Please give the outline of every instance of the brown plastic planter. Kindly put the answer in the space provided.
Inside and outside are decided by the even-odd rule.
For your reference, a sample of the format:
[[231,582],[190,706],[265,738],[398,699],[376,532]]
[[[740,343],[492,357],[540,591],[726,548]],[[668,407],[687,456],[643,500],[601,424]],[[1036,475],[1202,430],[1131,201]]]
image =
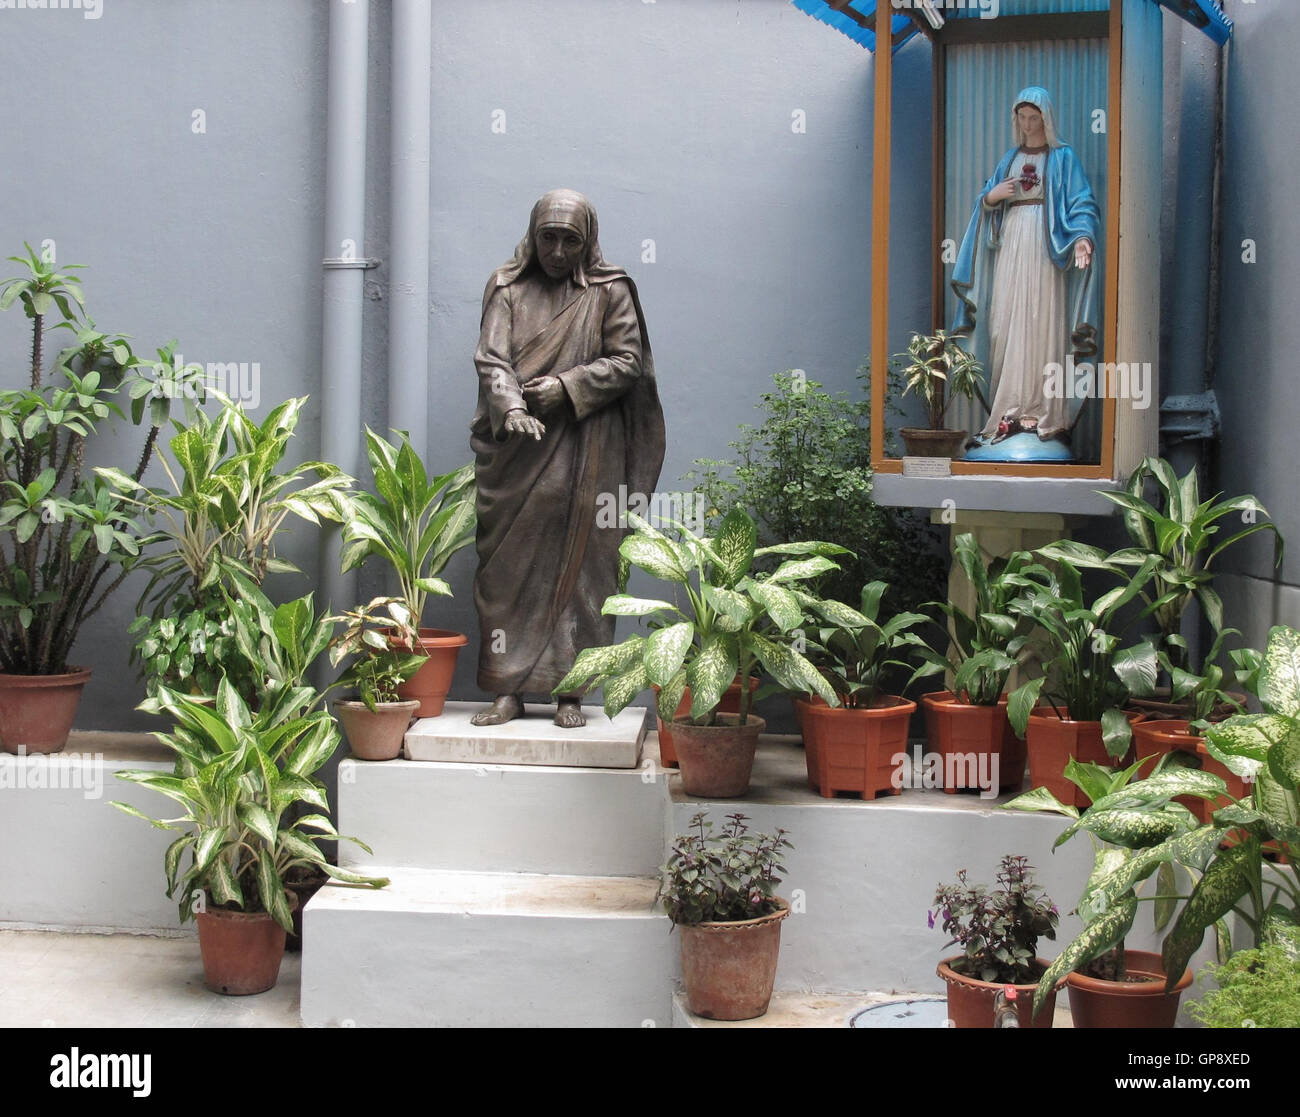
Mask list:
[[[1031,787],[1046,787],[1061,803],[1083,809],[1090,805],[1089,798],[1063,775],[1068,759],[1115,768],[1128,762],[1133,750],[1118,760],[1110,756],[1103,744],[1101,721],[1076,721],[1059,717],[1049,705],[1035,710],[1029,717],[1026,739]],[[1144,716],[1140,711],[1125,711],[1130,721],[1136,723]]]
[[[436,717],[441,715],[451,684],[460,648],[468,644],[468,637],[461,633],[430,628],[420,628],[416,651],[429,658],[412,677],[398,687],[398,695],[405,700],[419,701],[418,717]],[[405,643],[395,645],[411,651]]]
[[744,725],[739,725],[739,714],[717,714],[717,724],[710,726],[698,726],[685,719],[676,719],[673,726],[678,751],[683,788],[687,795],[704,798],[735,798],[747,793],[752,772],[758,737],[766,726],[764,720],[750,713]]
[[[666,767],[679,767],[679,761],[676,749],[672,726],[657,717],[658,737],[662,764]],[[727,688],[717,709],[719,713],[740,714],[741,687],[738,679]],[[691,690],[687,686],[674,714],[674,720],[689,716],[692,699]],[[760,683],[758,677],[752,675],[749,680],[751,696]],[[653,692],[658,696],[660,688],[656,686]]]
[[865,709],[830,708],[819,698],[794,700],[804,740],[809,784],[824,797],[831,798],[838,792],[851,792],[869,800],[882,793],[899,794],[902,786],[895,786],[894,775],[898,767],[893,758],[906,752],[909,722],[916,704],[897,696],[887,696],[879,706]]
[[970,764],[949,762],[950,756],[974,759],[974,772],[991,771],[991,759],[997,757],[999,792],[1018,791],[1024,782],[1027,745],[1014,733],[1007,715],[1008,698],[1004,695],[996,706],[983,706],[960,702],[950,691],[940,691],[922,696],[929,750],[943,756],[944,790],[947,794],[970,789],[984,790],[977,783],[948,782],[947,773],[971,772]]
[[[286,944],[286,931],[267,913],[211,909],[196,914],[205,985],[212,991],[226,995],[252,995],[271,989],[276,984]],[[291,908],[297,908],[297,896],[290,892],[286,895]]]
[[717,1020],[745,1020],[762,1016],[768,1009],[774,985],[780,945],[781,921],[790,913],[787,902],[777,898],[781,911],[747,921],[691,924],[679,924],[676,929],[681,936],[681,961],[688,1007],[695,1016]]
[[353,755],[360,759],[370,761],[384,761],[396,759],[400,755],[406,731],[419,708],[419,701],[413,700],[391,703],[377,703],[376,711],[371,711],[364,702],[353,700],[337,700],[334,704],[336,713],[342,725]]
[[74,667],[66,673],[55,675],[21,675],[0,673],[0,746],[7,753],[58,753],[66,747],[84,687],[92,673],[90,669]]
[[[947,988],[948,1015],[956,1028],[978,1028],[993,1029],[995,1021],[995,999],[998,993],[1006,987],[1006,983],[990,983],[963,975],[951,969],[949,963],[956,958],[941,962],[937,969],[938,976],[944,980]],[[1053,1025],[1056,989],[1048,995],[1036,1019],[1032,1015],[1032,1003],[1037,984],[1015,984],[1017,1013],[1020,1028],[1050,1029]],[[1050,964],[1042,959],[1036,959],[1044,973]]]
[[1125,982],[1107,981],[1072,972],[1067,978],[1071,1014],[1074,1028],[1140,1028],[1165,1029],[1174,1027],[1182,992],[1192,981],[1191,970],[1185,972],[1172,993],[1165,993],[1166,980],[1160,955],[1149,952],[1127,950],[1126,963],[1129,979]]
[[[1248,797],[1250,788],[1243,778],[1234,773],[1209,753],[1203,738],[1189,733],[1189,722],[1182,720],[1158,720],[1148,719],[1134,726],[1135,747],[1138,757],[1162,756],[1174,750],[1196,753],[1200,760],[1202,770],[1221,777],[1226,783],[1229,795],[1238,800]],[[1202,824],[1209,823],[1213,811],[1229,804],[1229,799],[1223,796],[1215,802],[1195,797],[1183,796],[1175,800],[1190,809]]]

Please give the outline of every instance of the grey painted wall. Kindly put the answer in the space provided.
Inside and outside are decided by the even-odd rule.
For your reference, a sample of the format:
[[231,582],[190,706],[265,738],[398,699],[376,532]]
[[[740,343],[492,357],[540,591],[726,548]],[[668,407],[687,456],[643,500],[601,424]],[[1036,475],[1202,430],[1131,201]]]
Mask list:
[[[477,0],[434,4],[433,209],[429,466],[442,471],[467,459],[480,295],[489,273],[511,255],[536,196],[559,184],[587,192],[599,210],[605,255],[632,272],[642,292],[665,408],[670,442],[661,487],[674,488],[694,457],[718,455],[776,371],[798,366],[833,388],[850,388],[866,350],[871,68],[865,51],[779,0]],[[100,323],[132,334],[146,351],[176,336],[187,359],[260,362],[263,403],[318,391],[326,6],[306,1],[104,0],[98,20],[74,11],[0,11],[0,93],[11,108],[0,141],[7,188],[0,192],[0,248],[55,237],[60,261],[82,263],[92,312]],[[82,728],[153,727],[132,709],[140,695],[126,668],[128,624],[141,583],[135,582],[84,630],[75,657],[97,668],[78,717]],[[367,254],[384,258],[388,247],[388,10],[372,3]],[[364,421],[385,423],[385,269],[368,273]],[[448,570],[457,597],[425,620],[474,633],[468,552]],[[26,320],[16,311],[0,317],[4,386],[21,384]],[[308,575],[280,580],[272,592],[298,594],[316,583],[314,534],[304,526],[286,547]],[[296,451],[304,457],[317,453],[318,413],[313,404]],[[472,696],[474,646],[462,658],[455,692]],[[192,130],[193,110],[206,112],[206,132]],[[119,461],[121,450],[105,445],[97,460]],[[505,133],[492,131],[495,109],[505,110]],[[642,262],[645,240],[655,241],[655,263]],[[795,110],[805,113],[806,132],[791,128]]]

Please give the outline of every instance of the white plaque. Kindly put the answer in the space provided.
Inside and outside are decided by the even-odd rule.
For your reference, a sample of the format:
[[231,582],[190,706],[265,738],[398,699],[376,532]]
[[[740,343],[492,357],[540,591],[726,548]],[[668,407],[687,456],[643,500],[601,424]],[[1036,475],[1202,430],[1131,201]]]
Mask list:
[[909,477],[935,478],[952,476],[951,459],[946,457],[903,456],[903,475]]

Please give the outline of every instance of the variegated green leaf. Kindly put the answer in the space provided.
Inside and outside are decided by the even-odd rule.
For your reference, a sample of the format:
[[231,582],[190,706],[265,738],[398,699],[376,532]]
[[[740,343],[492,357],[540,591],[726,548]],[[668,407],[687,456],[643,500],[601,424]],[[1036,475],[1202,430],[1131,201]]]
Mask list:
[[839,698],[825,678],[808,660],[785,645],[776,643],[756,634],[751,634],[750,645],[763,667],[785,688],[795,693],[815,693],[821,697],[832,707],[839,706]]
[[1154,930],[1162,931],[1172,918],[1178,907],[1178,890],[1175,864],[1169,861],[1162,861],[1158,868],[1156,878],[1157,893],[1153,905]]
[[1294,791],[1300,784],[1300,722],[1293,722],[1289,732],[1270,749],[1268,757],[1268,769],[1273,778],[1284,788]]
[[603,615],[624,616],[644,616],[663,611],[676,612],[676,608],[672,603],[662,600],[637,598],[624,594],[617,594],[606,598],[601,611]]
[[1201,943],[1206,929],[1231,911],[1237,902],[1250,889],[1249,864],[1259,856],[1259,842],[1253,838],[1221,851],[1209,865],[1193,889],[1162,947],[1162,959],[1166,977],[1166,990],[1171,991],[1184,973],[1187,963]]
[[252,802],[246,802],[239,804],[238,815],[241,821],[259,837],[269,844],[274,844],[276,836],[276,822],[270,812],[262,805]]
[[815,555],[804,559],[794,559],[783,562],[770,577],[769,582],[777,583],[806,580],[839,568],[837,564],[819,555]]
[[803,622],[803,610],[793,594],[781,586],[766,582],[755,581],[750,590],[751,596],[765,608],[782,633],[787,633],[796,628]]
[[1271,628],[1259,676],[1259,698],[1268,711],[1294,719],[1300,717],[1300,631],[1280,625]]
[[293,930],[292,918],[287,900],[284,885],[276,869],[269,850],[264,847],[259,850],[257,866],[257,878],[259,897],[265,910],[290,934]]
[[1039,787],[1022,794],[1003,805],[1003,809],[1019,810],[1030,812],[1049,812],[1063,814],[1076,819],[1080,816],[1078,810],[1071,805],[1062,804],[1047,788]]
[[650,683],[662,687],[680,671],[695,634],[695,625],[690,622],[682,622],[655,631],[648,638],[645,646],[643,660]]
[[573,667],[552,693],[581,693],[593,678],[599,680],[609,676],[621,674],[642,659],[645,636],[634,635],[618,645],[585,649],[578,654]]
[[1033,1011],[1036,1016],[1047,996],[1064,977],[1110,950],[1124,938],[1131,928],[1138,908],[1137,897],[1130,895],[1114,905],[1105,913],[1085,926],[1081,933],[1056,958],[1040,980],[1034,996]]
[[604,707],[607,716],[613,718],[635,699],[643,691],[650,688],[651,683],[644,663],[638,661],[623,673],[606,679],[602,686]]
[[704,639],[701,649],[687,668],[686,680],[691,690],[692,700],[690,715],[693,719],[700,719],[718,706],[727,688],[735,678],[738,670],[738,652],[735,637],[726,634],[714,633]]
[[1268,754],[1273,745],[1287,736],[1292,726],[1290,719],[1270,714],[1255,715],[1237,715],[1220,724],[1210,726],[1206,732],[1207,750],[1235,774],[1248,779],[1254,779],[1263,764],[1267,762]]
[[657,702],[657,711],[660,718],[665,722],[671,724],[685,691],[687,684],[686,670],[682,669],[670,681],[661,688]]
[[725,587],[731,587],[748,572],[754,557],[757,536],[755,522],[739,507],[733,507],[722,520],[712,548],[718,559],[717,580]]
[[688,580],[687,573],[679,561],[676,553],[666,540],[651,538],[644,535],[629,535],[620,546],[620,554],[634,565],[663,580],[685,585]]
[[390,883],[390,879],[385,877],[372,877],[339,868],[327,863],[320,866],[323,871],[333,879],[347,883],[365,885],[375,888],[385,887]]
[[242,907],[244,902],[242,891],[232,873],[226,858],[223,857],[215,861],[206,875],[208,887],[212,900],[217,904],[236,903]]

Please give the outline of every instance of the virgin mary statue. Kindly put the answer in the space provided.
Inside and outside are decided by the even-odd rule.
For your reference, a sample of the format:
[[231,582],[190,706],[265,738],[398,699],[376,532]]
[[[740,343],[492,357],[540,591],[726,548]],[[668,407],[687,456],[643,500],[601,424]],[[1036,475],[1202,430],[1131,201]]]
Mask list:
[[[979,438],[986,448],[1019,434],[1035,434],[1038,441],[1019,439],[1020,449],[1005,456],[1068,459],[1071,422],[1060,375],[1049,380],[1048,366],[1064,367],[1068,354],[1082,361],[1096,354],[1098,297],[1092,264],[1100,227],[1099,208],[1080,159],[1059,137],[1053,103],[1046,89],[1029,86],[1016,97],[1012,117],[1015,145],[1004,155],[978,197],[955,264],[952,281],[958,304],[951,332],[973,338],[975,353],[986,353],[992,396],[988,421]],[[1001,453],[981,447],[968,452],[968,458],[999,459]]]
[[[601,615],[602,604],[616,590],[620,544],[627,528],[607,526],[597,511],[621,493],[651,497],[664,459],[665,433],[648,336],[636,287],[624,270],[604,262],[599,244],[597,215],[587,198],[569,189],[545,194],[533,208],[528,230],[511,260],[492,274],[483,296],[480,341],[474,358],[479,380],[478,408],[470,429],[476,461],[479,566],[473,590],[481,628],[478,684],[496,699],[472,720],[479,725],[496,725],[522,715],[524,694],[548,695],[568,672],[581,649],[613,643],[615,618]],[[564,728],[584,725],[578,695],[560,695],[554,722]]]

